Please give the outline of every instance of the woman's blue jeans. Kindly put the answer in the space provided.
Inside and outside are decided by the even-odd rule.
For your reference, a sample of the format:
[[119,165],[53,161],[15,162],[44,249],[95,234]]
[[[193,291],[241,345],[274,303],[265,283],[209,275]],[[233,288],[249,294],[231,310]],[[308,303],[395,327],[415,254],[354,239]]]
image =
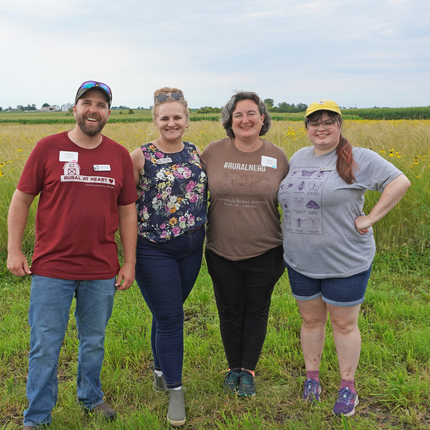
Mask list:
[[100,377],[104,354],[105,329],[112,312],[115,290],[115,278],[107,280],[89,280],[85,281],[65,280],[32,275],[31,292],[29,313],[30,337],[29,369],[27,384],[27,395],[29,406],[24,413],[24,425],[35,426],[51,423],[51,412],[57,400],[58,386],[57,372],[59,355],[69,319],[69,313],[73,297],[77,297],[75,315],[78,330],[79,350],[77,380],[78,402],[86,408],[91,409],[103,402]]
[[182,372],[184,348],[183,343],[183,334],[184,320],[183,305],[193,287],[198,275],[201,264],[205,230],[203,226],[202,228],[186,233],[169,241],[157,243],[148,240],[139,236],[137,244],[136,280],[143,296],[153,316],[151,338],[151,342],[155,368],[162,369],[168,389],[182,385]]

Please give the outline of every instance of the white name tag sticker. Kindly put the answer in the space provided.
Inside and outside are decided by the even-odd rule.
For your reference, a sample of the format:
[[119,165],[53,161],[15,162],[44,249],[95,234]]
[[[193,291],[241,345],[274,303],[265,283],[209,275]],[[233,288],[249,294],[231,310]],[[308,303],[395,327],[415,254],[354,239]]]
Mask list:
[[60,151],[59,157],[59,161],[62,162],[78,162],[78,152],[66,151]]
[[336,168],[336,166],[326,166],[324,167],[320,167],[319,171],[323,171],[321,172],[328,171],[334,171]]
[[263,155],[261,158],[261,165],[266,167],[270,167],[276,169],[277,167],[277,159],[275,158],[270,157],[266,156]]
[[95,171],[111,171],[111,169],[110,165],[95,165],[93,166],[94,170]]
[[159,164],[165,164],[173,162],[171,161],[173,160],[169,157],[164,157],[166,158],[159,159],[156,161],[158,165]]

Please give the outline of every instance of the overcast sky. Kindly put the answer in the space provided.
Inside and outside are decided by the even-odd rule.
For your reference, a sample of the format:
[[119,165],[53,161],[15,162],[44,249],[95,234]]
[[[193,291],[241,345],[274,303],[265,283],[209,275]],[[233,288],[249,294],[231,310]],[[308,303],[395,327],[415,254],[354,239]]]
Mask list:
[[308,104],[319,99],[332,99],[344,107],[402,107],[430,105],[430,2],[423,0],[231,0],[206,1],[202,0],[92,0],[0,0],[0,107],[34,104],[39,108],[43,103],[56,104],[73,103],[78,86],[85,80],[95,79],[106,83],[113,89],[113,106],[150,107],[154,90],[163,86],[174,86],[182,89],[191,107],[223,106],[235,90],[254,90],[263,98],[273,98],[276,105],[281,102]]

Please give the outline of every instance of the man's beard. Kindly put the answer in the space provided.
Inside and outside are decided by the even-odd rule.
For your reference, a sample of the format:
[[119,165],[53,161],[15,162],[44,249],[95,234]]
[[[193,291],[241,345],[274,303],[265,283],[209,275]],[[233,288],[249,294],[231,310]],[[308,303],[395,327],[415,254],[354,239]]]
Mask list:
[[77,123],[81,131],[88,136],[91,137],[95,136],[101,132],[105,125],[107,121],[106,119],[103,123],[103,121],[99,121],[96,123],[91,123],[91,125],[87,123],[84,117],[82,117],[77,119]]

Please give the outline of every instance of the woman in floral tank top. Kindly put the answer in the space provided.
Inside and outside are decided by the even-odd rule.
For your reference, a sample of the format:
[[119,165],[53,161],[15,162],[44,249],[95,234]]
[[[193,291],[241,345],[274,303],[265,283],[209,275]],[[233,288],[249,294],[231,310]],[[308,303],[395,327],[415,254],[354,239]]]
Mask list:
[[138,192],[137,208],[138,214],[138,230],[136,280],[153,317],[151,340],[154,362],[153,370],[154,376],[153,386],[156,391],[169,391],[169,407],[167,417],[172,426],[184,425],[186,419],[184,397],[182,387],[183,342],[183,304],[193,287],[200,269],[207,216],[207,177],[201,166],[199,151],[194,144],[182,141],[182,137],[188,125],[188,106],[180,89],[166,87],[154,92],[153,122],[160,134],[159,138],[133,151],[131,155],[133,161],[135,180]]
[[177,153],[163,153],[152,142],[141,147],[145,161],[144,168],[140,173],[138,188],[139,199],[137,203],[138,211],[138,221],[139,235],[153,241],[160,242],[165,242],[203,225],[206,220],[206,175],[200,164],[200,159],[196,147],[188,142],[183,142],[183,149]]

